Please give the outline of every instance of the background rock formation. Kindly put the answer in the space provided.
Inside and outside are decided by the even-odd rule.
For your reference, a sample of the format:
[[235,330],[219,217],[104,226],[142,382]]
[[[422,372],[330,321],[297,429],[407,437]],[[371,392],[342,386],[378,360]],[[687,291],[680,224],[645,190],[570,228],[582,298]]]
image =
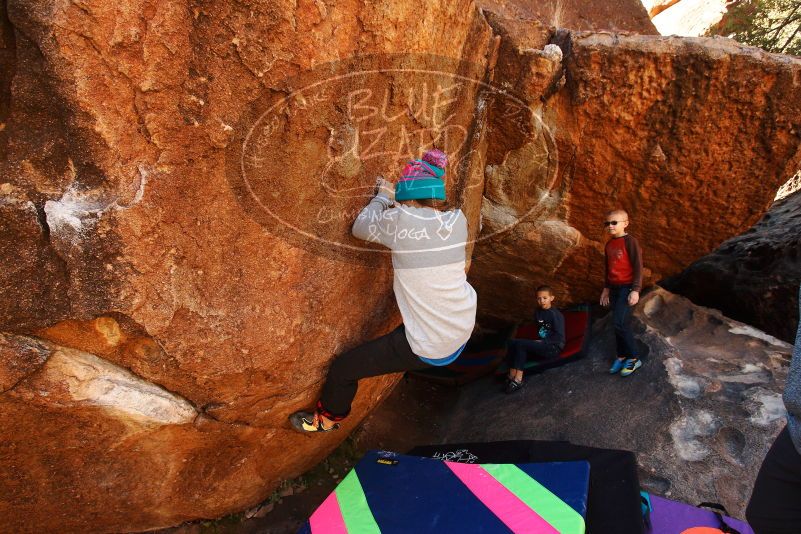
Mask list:
[[569,28],[577,30],[607,30],[632,32],[642,34],[658,34],[641,0],[544,0],[480,0],[476,3],[486,10],[518,20],[534,19],[546,25],[557,28]]
[[[726,40],[576,33],[556,37],[568,53],[564,63],[565,87],[521,81],[517,87],[527,96],[541,121],[524,136],[502,135],[502,121],[490,118],[482,233],[477,243],[470,277],[480,294],[494,297],[479,300],[482,315],[510,320],[531,313],[534,288],[541,283],[553,284],[562,302],[596,301],[602,284],[603,214],[618,205],[630,211],[631,231],[643,244],[646,280],[654,281],[676,273],[721,242],[724,236],[741,232],[758,219],[771,202],[778,187],[794,174],[801,160],[801,91],[801,61],[784,56],[773,55]],[[499,69],[508,62],[508,72],[544,72],[542,53],[508,45],[500,48]]]
[[[544,275],[560,279],[563,298],[584,298],[599,285],[597,217],[610,203],[630,205],[652,269],[660,276],[686,264],[757,218],[788,167],[798,163],[799,62],[758,53],[731,43],[563,33],[505,11],[481,12],[471,1],[379,3],[274,2],[256,5],[170,1],[52,3],[36,0],[10,0],[0,24],[0,148],[0,286],[0,367],[0,511],[6,527],[16,532],[148,529],[239,510],[262,500],[282,478],[300,473],[328,453],[394,385],[394,376],[365,381],[343,432],[311,439],[290,432],[286,415],[313,402],[331,356],[395,327],[399,319],[392,297],[387,255],[357,248],[347,229],[379,172],[394,176],[401,162],[434,143],[451,153],[448,191],[466,210],[473,235],[478,234],[481,205],[485,235],[533,213],[503,239],[479,242],[475,282],[489,309],[516,316],[530,302],[525,290]],[[717,214],[691,234],[658,232],[681,208],[696,222],[711,210]],[[599,2],[564,18],[607,15]],[[743,171],[745,164],[767,170],[756,181]],[[348,75],[377,68],[381,72],[355,82]],[[727,168],[709,169],[713,159]]]
[[689,298],[696,303],[721,310],[726,315],[758,327],[766,332],[790,343],[794,341],[798,319],[798,289],[801,284],[801,190],[776,202],[760,221],[746,232],[723,243],[717,250],[695,262],[680,274],[659,284]]

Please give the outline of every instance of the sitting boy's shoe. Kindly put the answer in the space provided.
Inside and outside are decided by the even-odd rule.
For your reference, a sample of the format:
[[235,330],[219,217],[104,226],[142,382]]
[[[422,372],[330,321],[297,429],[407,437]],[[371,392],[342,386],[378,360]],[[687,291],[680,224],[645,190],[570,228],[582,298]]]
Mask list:
[[327,432],[339,429],[339,423],[335,423],[329,428],[325,428],[323,425],[322,418],[315,413],[305,412],[302,411],[292,414],[289,419],[294,429],[300,432],[305,433]]
[[642,362],[638,359],[627,359],[624,366],[620,372],[621,376],[629,376],[642,366]]
[[513,380],[507,376],[506,378],[505,376],[503,383],[503,387],[500,389],[505,392],[506,390],[509,386],[509,383]]
[[507,394],[511,394],[516,392],[523,388],[523,381],[509,380],[506,387],[505,392]]
[[626,359],[624,359],[616,358],[613,362],[613,363],[609,370],[609,374],[616,374],[622,370],[626,362]]

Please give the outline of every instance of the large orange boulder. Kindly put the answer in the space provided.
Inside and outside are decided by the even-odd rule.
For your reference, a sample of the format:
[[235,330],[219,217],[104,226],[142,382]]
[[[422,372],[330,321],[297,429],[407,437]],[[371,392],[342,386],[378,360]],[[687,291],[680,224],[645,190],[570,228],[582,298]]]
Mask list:
[[286,477],[299,475],[331,451],[396,382],[396,375],[365,381],[344,431],[312,439],[292,432],[286,416],[313,404],[332,356],[394,328],[400,321],[392,293],[389,256],[352,238],[349,225],[370,196],[377,173],[393,178],[403,162],[435,144],[452,155],[447,181],[452,199],[466,205],[473,233],[477,230],[483,165],[471,144],[483,138],[474,121],[479,91],[495,46],[491,29],[472,2],[334,3],[195,3],[179,2],[10,2],[2,42],[11,43],[14,68],[9,85],[0,85],[3,151],[0,192],[0,330],[5,330],[0,347],[0,510],[3,528],[13,532],[142,530],[234,512],[260,502]]

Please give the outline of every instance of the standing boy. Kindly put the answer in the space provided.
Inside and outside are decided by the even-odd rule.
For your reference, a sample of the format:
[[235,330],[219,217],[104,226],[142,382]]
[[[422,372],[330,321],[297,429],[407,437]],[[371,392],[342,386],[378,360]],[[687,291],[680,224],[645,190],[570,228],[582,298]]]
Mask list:
[[538,327],[539,340],[523,339],[510,339],[507,356],[507,361],[510,368],[506,388],[506,393],[514,393],[522,387],[525,364],[529,356],[542,360],[550,360],[558,357],[565,345],[565,323],[563,314],[552,305],[554,298],[553,290],[548,286],[543,285],[537,288],[536,292],[537,308],[535,315],[535,320]]
[[643,363],[638,359],[635,341],[628,320],[631,313],[631,307],[637,305],[642,284],[642,253],[637,240],[626,232],[629,222],[628,213],[621,209],[616,209],[606,214],[604,225],[605,229],[610,238],[605,247],[605,286],[600,298],[600,305],[612,307],[617,352],[617,356],[609,371],[611,375],[619,372],[623,376],[628,376],[641,367]]

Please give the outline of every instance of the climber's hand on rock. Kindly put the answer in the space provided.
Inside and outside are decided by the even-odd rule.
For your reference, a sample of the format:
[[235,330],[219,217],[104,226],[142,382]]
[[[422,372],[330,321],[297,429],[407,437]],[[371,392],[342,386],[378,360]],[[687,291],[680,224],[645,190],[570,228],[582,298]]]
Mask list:
[[600,305],[604,307],[605,307],[609,306],[610,302],[609,295],[609,289],[605,287],[601,294],[600,299]]
[[383,176],[379,176],[376,181],[376,191],[377,196],[383,196],[387,198],[392,202],[394,202],[395,196],[395,188],[393,183],[383,178]]
[[631,291],[628,297],[628,302],[629,306],[635,306],[639,301],[639,292],[637,291]]

